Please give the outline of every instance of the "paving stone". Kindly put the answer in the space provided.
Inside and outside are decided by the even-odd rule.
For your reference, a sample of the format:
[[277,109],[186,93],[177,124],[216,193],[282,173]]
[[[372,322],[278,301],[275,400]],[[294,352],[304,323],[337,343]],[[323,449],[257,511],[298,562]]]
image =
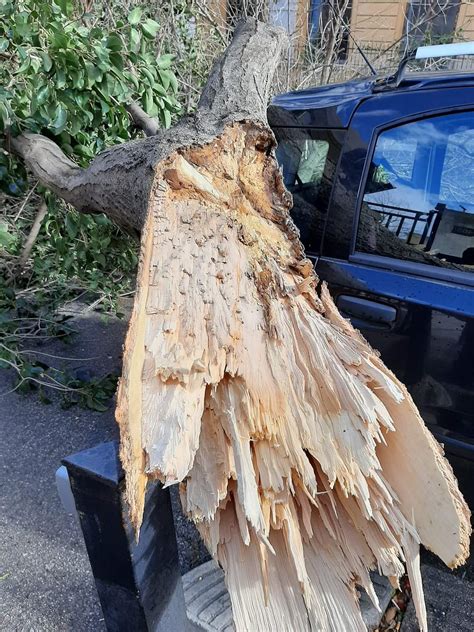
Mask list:
[[[224,581],[223,572],[214,561],[209,561],[187,573],[182,577],[188,618],[195,624],[208,632],[233,632],[234,628],[230,600]],[[365,592],[361,591],[360,603],[363,616],[369,631],[374,630],[380,622],[381,614],[372,604]],[[374,574],[372,578],[375,590],[379,600],[382,612],[384,612],[391,598],[393,591],[388,581],[384,578]]]

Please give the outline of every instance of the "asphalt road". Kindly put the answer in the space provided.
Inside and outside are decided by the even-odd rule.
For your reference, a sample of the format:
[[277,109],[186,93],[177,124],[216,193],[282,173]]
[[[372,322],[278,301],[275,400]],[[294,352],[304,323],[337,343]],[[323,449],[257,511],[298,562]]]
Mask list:
[[[64,456],[119,437],[113,415],[113,405],[107,413],[99,413],[74,407],[64,411],[58,402],[47,405],[41,403],[34,394],[25,396],[8,392],[11,388],[11,377],[4,371],[0,371],[0,460],[1,470],[0,482],[0,631],[8,632],[92,632],[105,630],[93,579],[79,526],[62,508],[55,486],[55,472]],[[73,345],[54,344],[41,347],[43,353],[78,358],[73,360],[55,362],[92,371],[96,376],[120,368],[122,344],[127,323],[113,319],[105,322],[95,313],[76,319],[75,325],[79,332]],[[183,572],[205,559],[206,555],[192,527],[179,513],[179,503],[173,502],[177,512],[178,545]]]
[[[428,620],[428,625],[430,632],[472,632],[474,617],[474,595],[473,584],[461,575],[457,575],[444,568],[426,564],[422,564],[422,572]],[[410,602],[401,628],[401,632],[419,632],[419,628],[415,613],[413,602]]]

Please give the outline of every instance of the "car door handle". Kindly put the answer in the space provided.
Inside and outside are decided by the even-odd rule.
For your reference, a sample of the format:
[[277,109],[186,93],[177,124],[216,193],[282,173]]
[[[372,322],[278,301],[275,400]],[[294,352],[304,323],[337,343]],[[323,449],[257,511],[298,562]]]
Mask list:
[[385,329],[389,328],[395,323],[397,314],[396,308],[386,304],[354,296],[341,294],[337,298],[336,303],[343,315],[349,318],[354,326],[363,328],[371,327],[369,328]]

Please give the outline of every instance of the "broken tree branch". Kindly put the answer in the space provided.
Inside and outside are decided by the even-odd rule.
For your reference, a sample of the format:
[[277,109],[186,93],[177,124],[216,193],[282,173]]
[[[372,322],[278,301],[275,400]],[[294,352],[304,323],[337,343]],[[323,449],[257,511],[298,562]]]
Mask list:
[[267,124],[266,112],[271,92],[272,82],[284,45],[289,45],[284,32],[267,26],[259,22],[253,22],[253,28],[248,28],[252,21],[241,21],[235,29],[234,38],[222,57],[214,66],[198,103],[197,116],[200,121],[215,126],[233,122],[248,120]]
[[160,126],[157,120],[146,113],[138,103],[134,102],[126,105],[126,110],[130,115],[135,125],[144,132],[147,137],[156,135],[160,131]]
[[146,215],[148,198],[154,177],[155,165],[181,147],[209,142],[224,130],[225,125],[239,121],[248,120],[266,124],[266,106],[271,87],[271,81],[283,47],[286,43],[286,36],[282,30],[266,26],[255,21],[249,20],[238,25],[231,45],[225,56],[216,65],[202,96],[195,114],[184,119],[171,129],[145,139],[118,145],[99,154],[85,170],[72,163],[52,140],[40,135],[26,133],[10,139],[10,150],[20,156],[41,182],[80,211],[86,213],[105,213],[116,223],[128,229],[141,231]]
[[82,170],[62,152],[56,143],[44,136],[30,133],[25,133],[15,137],[9,136],[7,144],[7,148],[14,154],[22,158],[33,172],[41,183],[56,193],[61,197],[74,205],[73,190],[73,182]]

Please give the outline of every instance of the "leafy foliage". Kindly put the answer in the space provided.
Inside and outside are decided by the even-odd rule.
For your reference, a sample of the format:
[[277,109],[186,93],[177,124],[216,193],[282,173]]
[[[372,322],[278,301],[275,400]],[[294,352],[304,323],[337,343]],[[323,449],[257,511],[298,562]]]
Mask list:
[[[84,8],[101,4],[68,0],[0,0],[0,129],[13,134],[28,131],[49,136],[76,162],[83,165],[108,146],[131,139],[140,133],[132,127],[125,105],[133,101],[138,102],[146,112],[168,127],[179,108],[177,97],[178,83],[172,68],[173,57],[167,50],[157,56],[156,40],[161,26],[139,5],[127,13],[118,2],[112,12],[84,12]],[[118,296],[131,291],[137,260],[137,243],[129,236],[124,234],[104,216],[80,215],[38,185],[31,196],[32,185],[22,163],[0,147],[0,189],[4,196],[4,209],[0,224],[0,312],[0,367],[10,367],[16,372],[18,389],[37,388],[45,400],[45,386],[59,390],[69,403],[77,403],[98,409],[103,408],[115,382],[113,377],[82,379],[54,368],[24,350],[24,340],[40,342],[56,337],[67,340],[72,330],[60,308],[63,303],[84,295],[103,312],[116,312]],[[27,267],[19,273],[15,268],[41,199],[47,200],[48,209]]]
[[[121,19],[116,19],[113,32],[104,28],[95,16],[88,14],[79,14],[71,0],[0,0],[0,52],[2,59],[0,78],[0,124],[10,128],[13,135],[24,130],[51,136],[66,153],[81,163],[85,163],[107,146],[130,138],[130,121],[125,106],[132,101],[138,101],[150,116],[158,117],[164,127],[170,126],[172,114],[180,110],[176,99],[177,81],[171,69],[171,55],[156,57],[154,40],[159,30],[158,22],[145,16],[138,6]],[[7,193],[16,195],[26,189],[25,173],[14,167],[12,159],[4,153],[0,160],[0,181]]]
[[[67,302],[84,302],[106,314],[117,314],[119,296],[132,292],[137,259],[137,243],[129,236],[125,235],[104,216],[82,215],[71,209],[65,209],[52,195],[47,196],[49,209],[38,237],[30,266],[19,276],[13,276],[14,267],[23,246],[24,235],[29,230],[35,210],[33,204],[28,206],[14,224],[6,222],[0,225],[0,254],[3,268],[0,274],[0,368],[12,368],[16,378],[15,388],[22,392],[37,390],[43,402],[48,402],[47,390],[53,389],[61,394],[62,403],[66,406],[76,403],[97,410],[103,410],[115,387],[116,376],[85,377],[50,365],[40,346],[56,338],[72,344],[75,331],[70,317],[62,308]],[[20,204],[12,199],[6,201],[7,216],[11,217]]]

